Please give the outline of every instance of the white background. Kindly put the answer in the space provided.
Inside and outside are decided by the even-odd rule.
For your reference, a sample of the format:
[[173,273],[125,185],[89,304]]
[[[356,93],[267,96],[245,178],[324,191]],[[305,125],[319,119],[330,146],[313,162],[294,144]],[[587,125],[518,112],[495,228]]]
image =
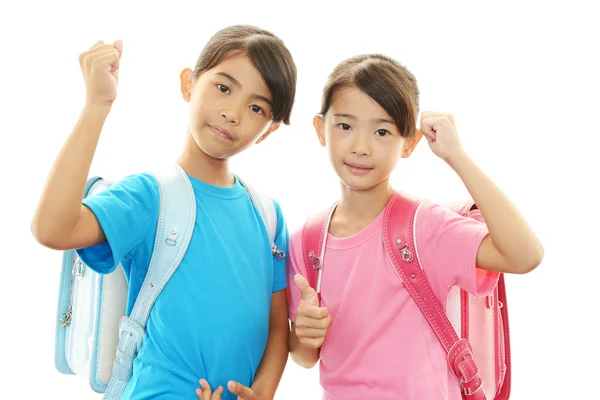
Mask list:
[[[591,327],[598,316],[599,242],[598,173],[599,45],[600,31],[597,12],[583,2],[532,2],[491,4],[487,2],[395,2],[389,5],[372,0],[355,4],[343,1],[309,3],[250,1],[238,4],[215,0],[211,2],[123,2],[5,2],[0,9],[0,141],[2,278],[0,282],[1,353],[0,397],[15,399],[59,398],[64,399],[96,399],[84,378],[60,375],[54,368],[54,328],[61,254],[38,246],[30,234],[29,224],[48,170],[81,111],[85,94],[77,56],[99,40],[124,39],[118,98],[105,126],[91,173],[119,177],[142,170],[154,162],[173,160],[183,148],[188,108],[179,95],[178,74],[186,66],[192,67],[209,36],[226,25],[248,22],[273,31],[287,43],[299,67],[298,90],[292,123],[232,162],[234,171],[264,187],[279,200],[293,230],[298,227],[309,212],[329,204],[337,196],[339,185],[313,132],[311,119],[320,106],[320,94],[327,75],[340,60],[359,53],[380,51],[401,61],[417,76],[421,92],[421,109],[454,112],[463,145],[472,157],[515,202],[546,246],[544,263],[528,276],[507,276],[513,363],[513,399],[555,399],[598,398],[599,333]],[[424,140],[412,158],[401,162],[392,178],[397,188],[437,200],[462,199],[469,195],[451,169],[432,154]],[[276,399],[319,398],[318,367],[305,371],[289,360]]]

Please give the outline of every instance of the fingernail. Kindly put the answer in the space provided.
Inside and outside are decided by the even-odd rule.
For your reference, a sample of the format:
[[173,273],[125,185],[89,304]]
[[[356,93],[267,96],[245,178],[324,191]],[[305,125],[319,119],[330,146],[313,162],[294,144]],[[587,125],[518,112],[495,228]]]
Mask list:
[[235,390],[237,385],[236,384],[235,382],[231,381],[229,382],[228,383],[228,388],[231,390]]
[[199,380],[200,385],[203,386],[207,385],[207,381],[203,378]]

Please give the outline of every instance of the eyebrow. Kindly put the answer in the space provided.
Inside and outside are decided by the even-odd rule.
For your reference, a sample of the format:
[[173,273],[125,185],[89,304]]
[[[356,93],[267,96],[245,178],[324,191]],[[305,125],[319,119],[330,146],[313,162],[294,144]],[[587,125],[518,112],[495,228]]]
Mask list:
[[[337,113],[333,115],[337,117],[349,118],[347,119],[357,120],[357,117],[353,115],[349,114],[339,113]],[[374,122],[381,123],[388,123],[394,125],[396,124],[394,122],[387,119],[381,118],[375,118],[371,120]]]
[[[230,75],[224,72],[217,72],[216,75],[219,75],[224,77],[227,79],[237,87],[242,89],[242,86],[240,82]],[[260,100],[266,102],[271,107],[273,107],[272,101],[266,97],[252,92],[251,97],[254,99]]]

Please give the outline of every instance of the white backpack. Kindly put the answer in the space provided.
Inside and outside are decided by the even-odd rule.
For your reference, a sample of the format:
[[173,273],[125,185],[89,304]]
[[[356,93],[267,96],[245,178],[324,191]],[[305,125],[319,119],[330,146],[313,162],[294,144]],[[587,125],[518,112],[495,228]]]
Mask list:
[[[87,377],[93,390],[104,395],[104,399],[119,399],[132,374],[133,361],[145,340],[145,329],[149,314],[154,302],[184,257],[193,232],[196,214],[195,196],[189,179],[179,165],[174,164],[153,173],[158,183],[160,195],[160,204],[155,243],[147,274],[129,317],[125,317],[128,287],[123,270],[120,265],[110,274],[99,274],[86,267],[73,250],[64,252],[59,289],[55,343],[55,366],[61,373],[78,375]],[[280,259],[286,255],[275,246],[274,241],[277,225],[277,216],[274,204],[270,197],[254,189],[240,180],[247,190],[267,229],[274,255]],[[93,177],[88,180],[84,196],[92,196],[110,187],[111,183],[100,177]]]

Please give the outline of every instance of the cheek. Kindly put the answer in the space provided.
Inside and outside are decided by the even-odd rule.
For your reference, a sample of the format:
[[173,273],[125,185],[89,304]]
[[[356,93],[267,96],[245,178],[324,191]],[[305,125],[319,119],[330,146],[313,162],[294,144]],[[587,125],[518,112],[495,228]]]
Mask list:
[[400,157],[402,153],[402,145],[397,143],[389,143],[386,145],[380,146],[381,155],[382,154],[386,164],[391,167],[395,166]]
[[334,149],[339,153],[345,151],[349,145],[348,146],[349,139],[348,141],[349,135],[340,134],[340,132],[332,132],[331,130],[327,130],[325,135],[326,139],[326,143],[329,148]]
[[207,88],[202,86],[203,87],[197,87],[197,91],[193,92],[190,101],[190,106],[192,114],[205,114],[210,111],[218,107],[219,99],[217,94],[211,88]]
[[332,162],[337,165],[341,165],[347,157],[348,153],[342,143],[338,142],[339,143],[328,143],[329,156]]
[[246,118],[246,124],[248,129],[253,132],[258,136],[264,134],[268,129],[270,125],[268,121],[267,121],[262,117],[250,114]]
[[202,108],[202,100],[197,95],[193,95],[191,98],[189,103],[190,113],[191,116],[195,117],[199,115]]

